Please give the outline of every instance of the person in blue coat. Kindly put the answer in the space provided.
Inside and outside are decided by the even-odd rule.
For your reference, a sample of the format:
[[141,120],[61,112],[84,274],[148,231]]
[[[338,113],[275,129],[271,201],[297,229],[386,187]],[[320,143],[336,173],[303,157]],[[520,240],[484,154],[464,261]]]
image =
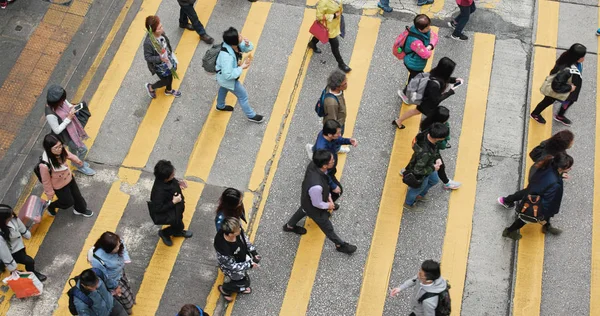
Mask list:
[[73,298],[73,303],[77,311],[79,316],[126,316],[127,314],[124,308],[117,300],[113,299],[112,295],[107,288],[105,284],[96,274],[92,269],[87,269],[80,274],[79,279],[76,284],[76,287],[91,301],[90,305],[75,295]]
[[249,104],[247,91],[239,80],[243,70],[247,69],[250,65],[253,57],[249,56],[242,60],[242,53],[248,53],[254,49],[253,44],[247,39],[240,35],[235,28],[231,27],[224,32],[222,46],[226,51],[221,51],[218,56],[216,62],[216,79],[220,87],[218,93],[216,109],[220,111],[233,111],[233,106],[225,104],[225,98],[228,92],[232,92],[237,97],[238,101],[249,121],[257,123],[262,123],[264,119],[263,115],[256,114],[254,110]]

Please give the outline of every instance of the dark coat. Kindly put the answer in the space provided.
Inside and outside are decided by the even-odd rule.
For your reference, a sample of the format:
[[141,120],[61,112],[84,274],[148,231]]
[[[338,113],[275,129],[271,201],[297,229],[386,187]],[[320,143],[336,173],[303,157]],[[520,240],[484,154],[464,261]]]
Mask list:
[[197,1],[195,0],[177,0],[179,5],[181,6],[190,5],[195,5],[193,4]]
[[308,192],[311,187],[318,185],[323,188],[322,193],[322,198],[324,202],[327,202],[330,194],[329,179],[328,175],[322,171],[312,162],[308,166],[305,175],[304,179],[302,183],[301,204],[304,211],[308,213],[312,211],[313,212],[322,211],[322,209],[317,208],[312,204],[311,199]]
[[[446,84],[441,80],[430,76],[430,79],[427,83],[424,91],[422,100],[421,104],[417,105],[417,109],[425,116],[430,116],[438,105],[447,98],[455,93],[453,89],[451,89],[446,92],[444,92],[446,88]],[[456,78],[452,77],[448,80],[448,84],[452,84],[456,83]]]
[[[529,185],[527,187],[527,194],[541,194],[542,198],[542,211],[545,219],[555,216],[559,212],[563,194],[563,181],[562,177],[557,170],[551,167],[537,170],[531,177]],[[545,192],[541,192],[545,190]]]
[[[177,179],[174,179],[168,182],[165,182],[161,180],[155,180],[151,192],[151,199],[153,206],[153,211],[158,214],[161,221],[167,224],[174,224],[182,219],[185,206],[185,199],[183,195]],[[173,197],[176,192],[182,197],[182,201],[176,204],[172,202]]]
[[[152,75],[156,74],[156,65],[163,63],[158,52],[156,52],[148,35],[145,38],[143,45],[144,51],[144,57],[147,63],[148,68],[152,74]],[[168,38],[164,33],[163,36],[165,39],[169,52],[173,52]]]

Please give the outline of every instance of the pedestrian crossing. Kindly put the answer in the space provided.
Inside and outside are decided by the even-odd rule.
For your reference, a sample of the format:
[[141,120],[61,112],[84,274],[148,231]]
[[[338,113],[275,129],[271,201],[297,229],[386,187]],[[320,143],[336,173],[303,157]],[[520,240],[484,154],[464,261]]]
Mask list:
[[[127,273],[138,296],[134,315],[173,315],[183,303],[199,303],[212,315],[219,304],[217,286],[224,279],[217,271],[212,246],[214,212],[220,191],[229,184],[245,190],[245,208],[252,214],[248,232],[264,259],[259,270],[251,272],[253,294],[239,297],[227,307],[225,315],[259,314],[270,315],[392,315],[408,312],[408,296],[389,300],[388,291],[396,282],[414,275],[422,259],[441,260],[443,275],[452,283],[453,314],[465,309],[465,292],[469,287],[470,246],[480,182],[485,126],[495,119],[486,115],[493,67],[497,67],[497,43],[502,40],[491,34],[475,33],[467,43],[452,42],[447,28],[438,29],[441,41],[427,67],[431,68],[441,57],[448,56],[457,62],[456,76],[466,78],[466,88],[442,103],[451,109],[452,148],[442,153],[450,175],[464,185],[450,194],[437,187],[420,213],[401,209],[406,189],[397,173],[411,157],[411,142],[418,129],[419,118],[407,119],[405,130],[394,130],[388,122],[411,106],[400,105],[395,91],[406,76],[405,68],[390,53],[394,38],[407,22],[373,16],[346,15],[347,33],[340,51],[353,70],[348,76],[349,87],[345,94],[348,110],[345,137],[356,137],[360,144],[347,155],[340,155],[338,172],[345,189],[341,209],[331,218],[338,234],[360,248],[352,257],[337,253],[312,221],[307,219],[307,234],[300,238],[281,232],[281,226],[298,206],[300,185],[307,162],[303,144],[313,142],[321,125],[312,108],[327,76],[337,65],[326,44],[320,56],[305,49],[316,10],[268,2],[238,3],[234,15],[243,19],[226,20],[234,4],[227,0],[200,1],[195,6],[201,20],[216,39],[230,22],[255,44],[255,63],[239,78],[248,88],[250,101],[268,120],[263,126],[247,123],[238,107],[233,113],[215,111],[216,88],[207,74],[200,74],[199,61],[207,48],[193,32],[185,31],[177,38],[176,17],[167,17],[174,9],[158,0],[144,0],[90,103],[94,112],[87,127],[91,160],[102,162],[112,142],[120,142],[116,155],[98,173],[106,180],[82,179],[82,191],[99,211],[84,240],[71,240],[66,250],[75,255],[73,262],[60,273],[49,274],[51,282],[60,284],[60,288],[48,287],[46,294],[59,303],[51,308],[53,315],[67,315],[67,280],[89,266],[85,255],[100,234],[107,230],[122,233],[135,262]],[[191,240],[174,239],[174,245],[168,248],[159,239],[144,207],[152,181],[151,169],[158,159],[171,159],[187,181],[185,223],[195,234]],[[145,32],[143,25],[146,16],[159,12],[179,59],[178,75],[184,96],[180,100],[161,95],[150,101],[140,83],[149,80],[140,51]],[[553,277],[543,274],[545,241],[537,226],[524,227],[516,256],[514,274],[514,296],[505,297],[514,315],[545,315],[542,282]],[[542,1],[534,51],[530,104],[535,105],[541,97],[537,90],[557,57],[558,3]],[[36,236],[27,245],[30,254],[49,257],[42,244],[68,233],[65,218],[54,220],[45,216]],[[589,299],[584,295],[591,316],[600,309],[595,300],[600,276],[598,229],[592,229],[591,281]],[[552,133],[550,119],[547,125],[528,124],[527,152]],[[116,121],[114,115],[124,94],[134,107]],[[502,239],[506,252],[488,255],[511,256],[512,244]],[[103,180],[107,189],[95,191],[89,183]],[[512,284],[512,266],[506,266],[504,283]],[[493,228],[487,238],[501,240],[501,230]],[[182,137],[180,132],[190,120],[197,124]],[[106,132],[135,125],[133,133]],[[260,78],[270,74],[265,68],[278,68],[271,79]],[[284,39],[277,29],[294,30]],[[16,313],[21,303],[14,300],[9,302]],[[229,93],[226,104],[235,104],[235,97]],[[279,50],[272,47],[277,41],[286,41]],[[498,212],[490,199],[488,212]],[[195,258],[194,254],[211,254],[205,258]],[[265,105],[253,100],[271,100]],[[594,206],[594,224],[599,223]],[[211,293],[200,298],[196,292]],[[277,87],[263,84],[277,81]],[[317,3],[307,0],[307,7]]]

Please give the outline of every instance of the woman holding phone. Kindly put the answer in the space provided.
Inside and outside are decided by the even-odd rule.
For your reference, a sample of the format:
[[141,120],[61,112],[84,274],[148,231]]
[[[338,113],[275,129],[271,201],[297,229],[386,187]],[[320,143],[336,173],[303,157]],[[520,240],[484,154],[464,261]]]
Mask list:
[[[431,70],[429,80],[425,88],[423,95],[422,102],[415,108],[405,111],[399,118],[392,121],[393,125],[400,129],[404,129],[405,127],[402,123],[407,119],[416,115],[422,114],[429,117],[434,112],[437,106],[444,100],[455,93],[454,90],[464,83],[464,79],[451,77],[456,65],[454,61],[447,57],[443,57],[438,63],[436,67]],[[446,91],[449,85],[452,85],[448,91]]]
[[46,119],[53,133],[60,138],[61,142],[67,145],[70,151],[76,155],[83,163],[82,165],[75,165],[78,171],[86,175],[91,176],[96,173],[93,169],[89,167],[89,163],[84,161],[86,155],[89,150],[83,142],[88,136],[76,115],[78,109],[77,105],[71,104],[67,99],[66,91],[59,85],[53,84],[48,88],[47,95],[47,104],[45,108],[45,113]]

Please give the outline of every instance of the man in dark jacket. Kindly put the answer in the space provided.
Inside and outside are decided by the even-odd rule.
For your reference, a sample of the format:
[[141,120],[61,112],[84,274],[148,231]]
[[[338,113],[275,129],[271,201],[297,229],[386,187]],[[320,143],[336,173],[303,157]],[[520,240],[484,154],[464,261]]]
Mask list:
[[[215,40],[207,34],[202,23],[200,22],[194,7],[196,0],[177,0],[180,6],[180,10],[179,27],[197,32],[201,40],[208,44],[212,44]],[[191,24],[187,22],[191,20]]]
[[449,129],[445,124],[439,123],[434,123],[426,133],[420,133],[415,137],[415,141],[413,145],[413,154],[404,174],[413,173],[418,180],[422,181],[422,185],[418,188],[408,187],[404,208],[408,209],[412,209],[417,200],[423,200],[429,189],[440,181],[437,172],[441,166],[442,162],[437,143],[444,140],[449,134]]
[[154,168],[155,181],[152,188],[151,193],[152,211],[156,214],[160,221],[171,225],[164,229],[159,230],[158,234],[166,246],[172,246],[171,236],[189,238],[193,236],[192,232],[184,230],[183,213],[185,208],[183,195],[181,189],[187,188],[187,183],[183,180],[179,180],[175,179],[175,169],[169,160],[160,160]]
[[73,294],[73,303],[79,315],[102,316],[124,316],[128,315],[126,311],[120,303],[112,295],[101,278],[97,276],[93,269],[87,269],[81,273],[76,284],[78,294]]
[[283,227],[283,231],[292,232],[303,235],[307,232],[305,228],[296,225],[304,216],[309,216],[319,227],[323,232],[336,246],[336,250],[344,253],[351,254],[355,252],[357,247],[348,243],[343,241],[334,231],[333,226],[329,218],[335,206],[330,193],[329,184],[328,170],[334,167],[335,162],[333,154],[327,150],[317,150],[313,156],[312,162],[308,165],[302,185],[301,202],[301,206]]

